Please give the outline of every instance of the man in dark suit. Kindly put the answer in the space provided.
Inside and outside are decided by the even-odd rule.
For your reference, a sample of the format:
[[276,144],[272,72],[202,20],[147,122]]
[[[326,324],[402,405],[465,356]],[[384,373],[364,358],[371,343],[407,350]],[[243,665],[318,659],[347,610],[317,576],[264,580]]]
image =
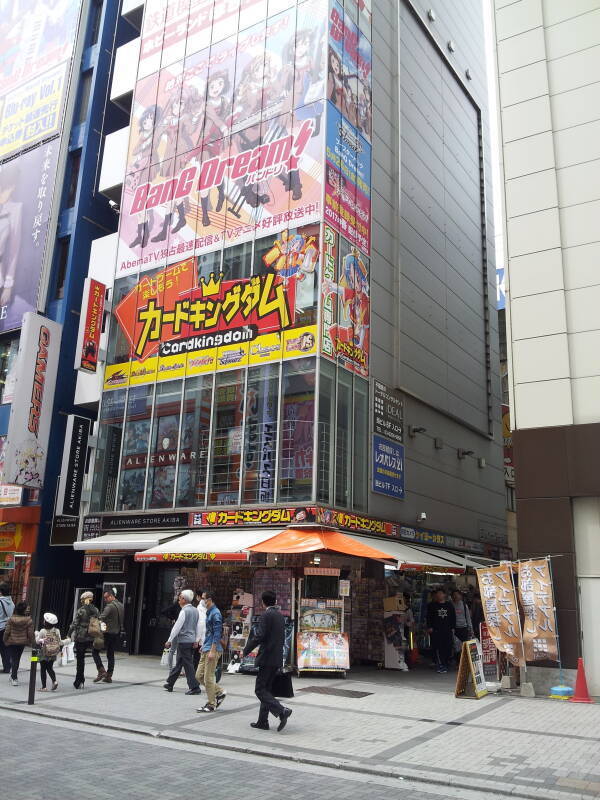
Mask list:
[[260,618],[257,632],[249,636],[243,655],[247,655],[258,646],[261,646],[256,661],[258,668],[255,686],[255,693],[260,702],[259,721],[251,723],[251,727],[265,730],[269,729],[268,716],[270,712],[279,719],[278,731],[282,731],[292,713],[292,709],[283,706],[272,694],[272,688],[273,682],[279,670],[282,666],[285,631],[285,620],[281,613],[275,608],[276,596],[273,591],[267,590],[262,595],[262,601],[265,611]]

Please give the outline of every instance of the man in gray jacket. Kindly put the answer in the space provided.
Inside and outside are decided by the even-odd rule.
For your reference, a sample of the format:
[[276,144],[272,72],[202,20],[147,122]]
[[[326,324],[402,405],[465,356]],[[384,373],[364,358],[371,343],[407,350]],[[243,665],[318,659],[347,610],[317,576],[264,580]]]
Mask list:
[[114,669],[114,661],[115,647],[118,642],[120,632],[124,629],[124,606],[116,597],[112,590],[106,590],[103,596],[105,603],[104,608],[100,615],[100,619],[106,626],[103,635],[106,650],[108,671],[105,671],[99,650],[92,648],[92,654],[98,673],[93,682],[101,682],[111,683]]
[[10,586],[5,582],[0,583],[0,654],[2,662],[3,673],[9,673],[11,669],[11,663],[8,649],[3,640],[3,636],[8,620],[13,613],[15,606],[10,594]]
[[175,664],[168,677],[164,687],[167,691],[172,692],[173,687],[183,668],[185,673],[189,689],[185,694],[190,695],[197,695],[201,693],[200,686],[195,676],[195,671],[193,663],[193,649],[200,641],[202,634],[199,611],[192,604],[194,594],[193,590],[186,589],[181,592],[178,600],[181,610],[177,619],[172,628],[169,638],[164,647],[169,648],[176,643],[177,647],[177,658]]

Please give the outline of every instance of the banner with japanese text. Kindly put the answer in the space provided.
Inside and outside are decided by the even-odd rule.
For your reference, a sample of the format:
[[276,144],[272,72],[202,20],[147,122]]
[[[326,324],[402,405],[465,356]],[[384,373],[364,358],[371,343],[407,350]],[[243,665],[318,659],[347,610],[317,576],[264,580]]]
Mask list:
[[81,0],[20,0],[1,4],[0,25],[0,151],[0,333],[20,328],[24,312],[36,310],[46,246],[47,227],[53,204],[61,133],[71,72],[73,49],[80,17]]
[[323,182],[326,8],[316,0],[300,3],[269,3],[269,17],[266,0],[248,0],[232,3],[183,2],[167,4],[160,0],[147,4],[138,78],[134,93],[127,170],[121,211],[117,277],[163,266],[191,255],[220,250],[322,219]]
[[488,627],[489,633],[497,649],[505,653],[510,662],[516,666],[525,666],[525,661],[518,606],[513,577],[512,562],[504,562],[497,566],[476,569],[483,606],[485,621]]
[[558,661],[558,638],[550,563],[548,558],[519,562],[518,567],[519,596],[524,614],[523,637],[525,657],[528,662],[544,660]]
[[105,389],[148,383],[235,367],[255,365],[315,354],[317,340],[315,298],[319,259],[319,225],[300,227],[293,236],[286,231],[269,239],[258,265],[258,275],[225,281],[221,273],[202,274],[203,261],[192,257],[159,270],[143,273],[133,285],[130,279],[118,280],[115,289],[113,344],[105,374]]

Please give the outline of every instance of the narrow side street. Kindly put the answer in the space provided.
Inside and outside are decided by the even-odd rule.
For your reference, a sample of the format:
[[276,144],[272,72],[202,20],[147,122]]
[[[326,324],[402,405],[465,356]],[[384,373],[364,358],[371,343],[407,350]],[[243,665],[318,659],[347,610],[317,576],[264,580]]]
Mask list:
[[[74,784],[70,796],[98,797],[118,793],[128,785],[140,793],[128,797],[146,797],[160,783],[168,797],[186,796],[185,786],[203,782],[206,774],[219,787],[217,794],[207,785],[207,792],[221,798],[239,792],[241,775],[245,794],[255,790],[265,797],[281,797],[283,783],[297,797],[337,797],[348,793],[347,781],[359,782],[363,788],[352,789],[352,797],[387,798],[400,778],[417,788],[406,797],[459,797],[588,798],[600,796],[599,733],[600,705],[583,706],[537,698],[488,696],[478,701],[454,698],[449,676],[440,682],[421,679],[416,688],[408,688],[411,675],[377,672],[346,680],[306,677],[294,681],[296,696],[287,702],[294,712],[284,733],[256,731],[249,726],[258,714],[252,676],[224,675],[227,699],[217,714],[197,715],[202,698],[185,696],[185,681],[179,680],[172,694],[163,691],[164,672],[155,658],[123,657],[118,660],[113,685],[93,684],[92,664],[88,666],[85,690],[72,689],[73,669],[60,668],[58,692],[37,693],[35,706],[27,706],[27,670],[21,670],[19,688],[0,683],[0,712],[10,733],[8,759],[31,758],[31,735],[38,737],[35,764],[63,764],[66,752],[67,774],[74,780],[85,762],[85,792]],[[199,756],[170,753],[157,759],[151,748],[155,745],[186,748]],[[254,758],[251,775],[257,786],[248,784],[248,770],[239,770],[231,760]],[[303,780],[297,788],[298,775],[276,777],[301,764]],[[35,725],[69,726],[69,732],[31,728]],[[133,736],[125,752],[113,737]],[[320,769],[329,774],[326,791],[318,779]],[[29,793],[10,795],[17,800],[38,797]],[[99,786],[99,794],[90,794],[89,787]],[[123,768],[117,761],[125,753]],[[185,765],[193,759],[194,768]]]

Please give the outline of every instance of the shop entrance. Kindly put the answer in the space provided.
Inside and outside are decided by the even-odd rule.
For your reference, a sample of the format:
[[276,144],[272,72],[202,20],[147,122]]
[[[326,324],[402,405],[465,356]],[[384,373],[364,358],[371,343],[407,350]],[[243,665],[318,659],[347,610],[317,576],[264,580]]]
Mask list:
[[169,609],[174,607],[175,586],[180,573],[179,569],[156,564],[148,564],[146,570],[141,619],[139,653],[146,655],[160,655],[168,638],[174,620],[179,609],[173,610],[174,616],[169,617]]

